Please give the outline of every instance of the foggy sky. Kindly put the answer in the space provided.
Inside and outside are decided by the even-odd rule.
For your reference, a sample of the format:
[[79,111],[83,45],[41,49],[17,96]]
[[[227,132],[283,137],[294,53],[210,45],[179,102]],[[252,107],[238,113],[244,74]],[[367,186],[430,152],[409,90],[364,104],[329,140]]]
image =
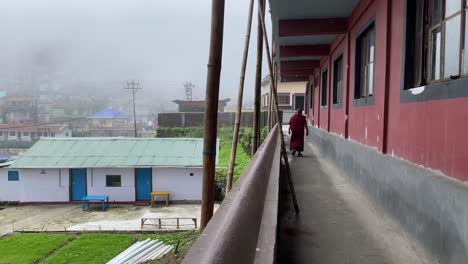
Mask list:
[[[42,64],[45,58],[49,67],[62,79],[96,84],[117,94],[123,93],[122,84],[129,79],[141,80],[144,89],[141,95],[147,99],[152,98],[156,101],[167,101],[184,97],[183,82],[190,81],[195,84],[194,97],[198,99],[204,98],[208,57],[211,4],[211,0],[75,0],[71,1],[57,0],[0,0],[0,76],[8,76],[13,72],[27,68],[40,58]],[[226,1],[224,47],[220,97],[236,99],[249,0]],[[255,68],[256,30],[256,16],[254,16],[246,84],[245,102],[252,103]],[[267,69],[264,62],[264,76]]]

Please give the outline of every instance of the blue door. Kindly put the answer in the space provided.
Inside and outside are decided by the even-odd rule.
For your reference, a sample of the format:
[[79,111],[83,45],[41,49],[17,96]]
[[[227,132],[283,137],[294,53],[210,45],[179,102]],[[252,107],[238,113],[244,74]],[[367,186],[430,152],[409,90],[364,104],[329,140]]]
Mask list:
[[136,178],[135,176],[136,182],[135,186],[136,188],[136,200],[139,201],[149,201],[150,199],[150,195],[152,188],[151,189],[152,181],[152,169],[150,168],[137,168],[136,170],[135,168]]
[[71,201],[76,201],[81,200],[85,195],[86,197],[86,169],[70,169],[71,191],[71,196],[70,194]]

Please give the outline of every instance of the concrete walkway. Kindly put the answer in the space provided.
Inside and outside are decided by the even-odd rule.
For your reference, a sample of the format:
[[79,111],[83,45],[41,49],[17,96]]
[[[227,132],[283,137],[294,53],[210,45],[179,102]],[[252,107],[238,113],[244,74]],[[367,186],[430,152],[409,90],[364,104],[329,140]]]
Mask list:
[[416,242],[406,235],[402,228],[373,203],[349,181],[349,179],[321,154],[309,141],[305,147],[304,157],[290,157],[290,163],[298,200],[301,211],[300,215],[296,216],[293,211],[290,195],[285,177],[282,180],[280,212],[280,221],[278,258],[278,263],[338,264],[365,264],[410,263],[414,264],[425,263],[435,263]]
[[[153,208],[146,206],[116,205],[112,205],[105,211],[101,211],[99,206],[93,206],[90,210],[82,211],[81,205],[71,205],[39,205],[10,207],[0,211],[0,237],[14,231],[124,231],[139,231],[143,230],[158,231],[159,229],[153,225],[146,225],[141,230],[140,221],[141,217],[175,218],[173,217],[195,218],[199,221],[201,206],[198,204],[172,204],[168,207],[158,205]],[[164,220],[162,229],[167,230],[172,230],[176,229],[176,220]],[[181,220],[181,229],[191,230],[195,228],[191,220]],[[215,210],[220,206],[216,203]]]

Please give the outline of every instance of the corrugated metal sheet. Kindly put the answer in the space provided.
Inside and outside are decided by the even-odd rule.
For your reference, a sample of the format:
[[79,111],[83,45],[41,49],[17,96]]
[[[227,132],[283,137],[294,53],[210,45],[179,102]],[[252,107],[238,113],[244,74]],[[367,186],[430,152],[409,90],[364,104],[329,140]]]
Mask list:
[[162,257],[173,250],[173,246],[165,244],[158,240],[153,240],[147,239],[144,241],[139,241],[134,244],[108,262],[106,264],[130,264],[145,263],[148,261],[158,259]]
[[[203,156],[203,139],[165,138],[42,138],[23,154],[24,155],[17,159],[12,166],[14,168],[98,168],[121,167],[201,167]],[[217,148],[219,149],[219,139]]]

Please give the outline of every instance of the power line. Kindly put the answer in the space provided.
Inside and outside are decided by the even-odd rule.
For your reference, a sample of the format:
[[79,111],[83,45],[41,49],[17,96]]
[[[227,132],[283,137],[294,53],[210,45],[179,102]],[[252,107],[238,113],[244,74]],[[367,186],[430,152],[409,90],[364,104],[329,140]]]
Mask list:
[[137,138],[137,129],[136,114],[135,99],[135,95],[137,91],[142,89],[140,86],[139,82],[135,82],[133,79],[130,83],[130,81],[127,81],[127,87],[123,89],[132,90],[133,108],[134,126],[134,137]]

